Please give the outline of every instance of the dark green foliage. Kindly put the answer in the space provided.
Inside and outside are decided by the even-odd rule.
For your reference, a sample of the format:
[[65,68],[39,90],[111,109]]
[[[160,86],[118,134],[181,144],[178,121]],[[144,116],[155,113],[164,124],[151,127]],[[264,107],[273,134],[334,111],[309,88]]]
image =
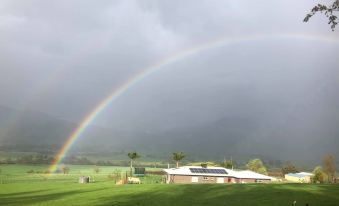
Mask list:
[[32,170],[28,170],[27,173],[29,174],[34,173],[34,170],[30,169]]
[[63,163],[67,164],[78,165],[91,165],[95,164],[86,157],[81,157],[73,156],[69,156],[71,157],[66,157],[63,161]]
[[127,154],[129,155],[128,156],[130,159],[130,176],[132,176],[132,172],[133,162],[135,159],[140,158],[140,155],[136,152],[131,152]]
[[325,178],[325,175],[321,167],[322,166],[317,166],[314,170],[313,172],[314,176],[313,175],[312,182],[315,183],[323,183]]
[[304,22],[308,22],[310,18],[314,15],[319,12],[322,13],[324,13],[327,18],[328,18],[329,22],[327,23],[331,25],[331,29],[334,31],[335,28],[338,23],[337,20],[337,16],[334,14],[339,11],[339,0],[335,0],[330,6],[322,5],[324,4],[319,4],[314,7],[313,8],[310,13],[308,13],[304,19]]
[[[100,160],[96,162],[96,165],[101,166],[113,166],[116,165],[112,162],[107,160],[108,161],[104,161]],[[126,166],[126,165],[127,164],[123,165]]]
[[178,169],[179,165],[179,162],[183,159],[184,159],[186,155],[182,152],[176,152],[172,153],[172,159],[176,162],[176,166]]
[[260,159],[253,159],[249,161],[246,166],[247,168],[248,169],[255,172],[262,174],[267,175],[267,170],[263,163]]
[[70,170],[71,169],[67,166],[62,166],[61,169],[62,173],[65,174],[69,174]]
[[128,152],[128,157],[132,160],[134,160],[141,157],[140,156],[137,152],[130,152],[129,154]]
[[229,160],[225,160],[219,165],[221,166],[228,169],[232,169],[234,166],[233,161]]
[[297,169],[292,163],[288,162],[282,167],[282,168],[281,170],[283,175],[290,173],[298,173],[299,171]]
[[[8,158],[4,160],[0,161],[0,164],[51,164],[53,161],[53,155],[47,156],[49,155],[43,154],[34,154],[36,155],[30,154],[32,155],[23,155],[15,159],[11,158]],[[66,157],[63,161],[63,163],[67,164],[78,165],[91,165],[95,164],[86,157],[69,156],[71,157]],[[109,165],[113,165],[113,163],[107,161],[106,164]]]
[[334,158],[332,155],[325,155],[323,158],[323,167],[322,167],[324,172],[327,176],[328,180],[326,181],[330,182],[334,182],[335,175],[336,169]]
[[203,168],[207,168],[208,166],[208,164],[206,163],[201,163],[201,167]]

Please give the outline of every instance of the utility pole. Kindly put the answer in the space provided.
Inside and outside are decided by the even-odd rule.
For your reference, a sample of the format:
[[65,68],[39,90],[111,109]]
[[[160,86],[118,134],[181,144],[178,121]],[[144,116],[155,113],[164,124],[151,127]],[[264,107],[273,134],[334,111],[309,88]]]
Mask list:
[[232,156],[231,155],[231,159],[232,171],[234,169],[233,164]]

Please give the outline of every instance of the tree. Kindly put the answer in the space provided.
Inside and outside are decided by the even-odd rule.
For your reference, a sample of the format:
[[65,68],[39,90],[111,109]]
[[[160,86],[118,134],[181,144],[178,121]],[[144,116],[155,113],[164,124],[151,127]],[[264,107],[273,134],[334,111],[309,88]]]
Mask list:
[[262,174],[267,175],[267,170],[263,163],[260,159],[252,159],[254,160],[250,160],[247,164],[248,165],[246,165],[249,170]]
[[290,162],[288,162],[282,167],[281,171],[282,169],[282,174],[284,175],[290,173],[295,173],[299,172],[295,166]]
[[339,11],[339,0],[335,0],[332,4],[328,6],[321,4],[319,4],[312,8],[311,12],[307,14],[305,18],[304,17],[304,22],[308,22],[311,17],[320,12],[320,13],[324,13],[324,15],[328,18],[329,22],[327,23],[331,25],[332,32],[335,28],[338,23],[337,20],[337,16],[334,14]]
[[61,168],[63,174],[68,174],[70,172],[70,168],[64,165],[62,165]]
[[314,176],[313,177],[312,179],[314,183],[323,183],[324,181],[325,175],[323,171],[321,166],[317,166],[313,171]]
[[233,161],[229,160],[224,160],[220,165],[225,168],[230,169],[232,169],[234,166]]
[[201,167],[203,168],[207,168],[208,166],[208,164],[206,163],[201,163]]
[[94,167],[94,171],[97,175],[100,171],[100,168],[97,166]]
[[176,168],[180,167],[179,166],[179,162],[184,158],[185,158],[185,154],[182,152],[174,152],[172,158],[176,163]]
[[132,176],[133,161],[137,159],[138,158],[140,158],[140,155],[136,152],[130,152],[129,154],[128,152],[128,156],[130,159],[130,175]]
[[326,175],[327,175],[328,181],[329,182],[333,182],[335,175],[336,167],[335,169],[334,157],[331,155],[325,155],[323,158],[323,170]]

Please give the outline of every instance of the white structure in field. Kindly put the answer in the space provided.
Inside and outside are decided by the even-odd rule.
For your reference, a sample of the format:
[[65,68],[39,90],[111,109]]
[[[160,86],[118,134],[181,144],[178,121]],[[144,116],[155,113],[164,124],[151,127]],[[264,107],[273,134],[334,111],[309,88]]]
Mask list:
[[298,172],[300,173],[291,173],[285,174],[285,178],[286,180],[291,182],[306,183],[310,183],[311,181],[311,179],[313,175],[312,173],[302,172]]

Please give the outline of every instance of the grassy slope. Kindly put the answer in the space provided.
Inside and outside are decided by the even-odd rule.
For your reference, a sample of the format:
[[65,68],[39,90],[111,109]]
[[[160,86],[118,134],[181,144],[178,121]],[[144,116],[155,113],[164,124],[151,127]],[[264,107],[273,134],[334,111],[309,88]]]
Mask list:
[[75,183],[47,182],[42,183],[18,183],[1,185],[0,190],[0,204],[3,205],[160,205],[164,206],[169,205],[231,205],[235,206],[240,205],[277,205],[292,205],[293,200],[297,200],[297,205],[305,205],[306,202],[312,205],[338,205],[339,199],[339,187],[336,185],[305,185],[301,184],[277,185],[191,185],[162,185],[158,184],[142,185],[131,185],[117,186],[110,182],[103,182],[84,185]]
[[[89,184],[80,184],[76,183],[79,173],[83,174],[93,173],[92,167],[88,166],[71,166],[72,175],[53,175],[47,179],[44,179],[42,174],[29,174],[25,173],[28,169],[43,170],[45,166],[26,166],[12,165],[10,166],[0,166],[2,170],[0,177],[5,178],[9,177],[10,181],[5,184],[0,184],[0,205],[89,205],[159,205],[163,206],[170,205],[192,205],[196,206],[205,205],[230,205],[234,206],[241,205],[259,205],[263,206],[268,205],[292,205],[293,200],[297,200],[297,205],[304,205],[308,202],[310,206],[317,205],[338,205],[339,201],[339,185],[285,184],[250,184],[218,185],[176,185],[156,184],[126,185],[118,186],[107,178],[107,174],[116,168],[110,167],[102,168],[102,172],[95,176],[97,182]],[[144,182],[145,183],[151,178],[147,177]],[[119,168],[122,170],[128,168]]]

